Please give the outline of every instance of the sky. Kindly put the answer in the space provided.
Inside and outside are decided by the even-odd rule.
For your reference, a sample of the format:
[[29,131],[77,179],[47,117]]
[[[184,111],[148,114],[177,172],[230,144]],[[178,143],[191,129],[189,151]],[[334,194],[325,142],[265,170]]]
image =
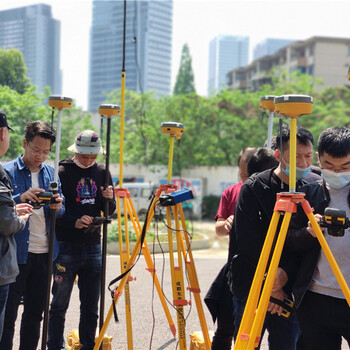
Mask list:
[[[291,1],[287,0],[264,1],[260,0],[173,0],[173,32],[172,55],[172,87],[175,83],[176,75],[179,68],[182,47],[184,43],[188,43],[192,59],[192,65],[194,73],[196,92],[201,95],[206,95],[207,91],[209,42],[217,35],[245,35],[250,37],[250,62],[252,58],[252,53],[255,45],[267,38],[276,38],[304,40],[314,36],[343,37],[350,38],[350,0],[344,0],[295,0]],[[28,0],[0,0],[0,10],[40,3],[45,3],[52,6],[53,17],[61,21],[61,68],[63,72],[63,84],[62,95],[73,98],[77,105],[86,110],[88,95],[89,35],[90,31],[92,11],[92,0],[44,0],[40,1]]]

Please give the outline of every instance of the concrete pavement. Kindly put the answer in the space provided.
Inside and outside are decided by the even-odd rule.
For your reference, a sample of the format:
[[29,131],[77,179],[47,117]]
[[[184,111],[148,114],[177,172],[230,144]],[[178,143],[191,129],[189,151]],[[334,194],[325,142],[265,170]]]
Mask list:
[[[138,350],[155,349],[159,350],[164,349],[171,350],[179,348],[171,332],[157,293],[153,286],[151,274],[146,269],[146,264],[142,255],[133,270],[132,275],[136,280],[130,283],[130,294],[131,304],[133,349]],[[193,251],[195,265],[201,290],[201,296],[202,300],[216,275],[226,261],[227,251],[223,249],[210,249]],[[115,323],[113,317],[108,326],[107,334],[113,337],[112,350],[128,349],[125,313],[124,292],[117,304],[119,322]],[[155,254],[155,265],[158,277],[162,285],[166,299],[172,300],[172,294],[170,272],[170,266],[168,254]],[[78,287],[74,286],[69,308],[66,319],[65,338],[72,328],[78,328],[79,318],[79,298]],[[192,300],[192,306],[185,306],[187,347],[190,348],[190,334],[201,329],[194,300]],[[118,255],[108,255],[107,260],[106,285],[114,278],[120,274],[120,260]],[[203,308],[209,331],[215,331],[215,326],[206,307],[203,302]],[[16,332],[14,342],[14,349],[18,349],[19,343],[20,316],[22,311],[22,305],[19,309],[19,318],[16,324]],[[111,305],[111,297],[106,287],[105,317]],[[170,312],[177,329],[176,311],[169,305]],[[263,341],[262,350],[268,350],[266,335]],[[347,344],[343,344],[343,349],[348,349]],[[190,298],[187,292],[186,299]],[[38,347],[40,348],[41,340]]]

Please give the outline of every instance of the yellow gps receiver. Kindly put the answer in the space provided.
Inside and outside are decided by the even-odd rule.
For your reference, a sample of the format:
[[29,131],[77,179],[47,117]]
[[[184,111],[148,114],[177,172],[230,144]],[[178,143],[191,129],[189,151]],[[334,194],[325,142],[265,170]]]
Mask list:
[[163,134],[173,136],[171,137],[175,137],[179,140],[181,137],[184,130],[184,125],[180,123],[174,122],[164,122],[162,123],[161,124],[161,130]]
[[275,96],[271,95],[265,95],[267,96],[263,96],[260,100],[260,107],[271,112],[273,112],[275,110],[275,106],[274,102]]
[[49,106],[53,108],[58,108],[56,109],[61,110],[64,108],[71,108],[72,106],[72,99],[67,97],[55,96],[50,96],[49,99]]
[[100,115],[104,115],[108,117],[110,117],[114,115],[118,116],[119,114],[120,116],[120,107],[119,105],[107,104],[103,104],[99,106],[99,113]]
[[296,118],[298,116],[312,113],[313,103],[313,97],[305,95],[283,95],[281,96],[275,97],[274,101],[275,107],[275,112],[278,114],[282,114],[288,116],[292,118]]

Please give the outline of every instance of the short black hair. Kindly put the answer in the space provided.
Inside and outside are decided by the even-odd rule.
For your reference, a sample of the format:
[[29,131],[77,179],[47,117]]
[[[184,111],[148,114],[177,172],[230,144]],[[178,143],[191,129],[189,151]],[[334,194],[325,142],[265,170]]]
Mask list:
[[35,136],[38,136],[51,141],[51,146],[55,141],[56,137],[55,132],[51,125],[45,122],[39,121],[31,121],[26,124],[24,131],[25,133],[25,138],[29,143],[33,140]]
[[[314,142],[313,135],[308,130],[302,127],[297,127],[296,133],[297,141],[303,145],[307,145],[310,141],[313,146],[313,140]],[[288,125],[284,124],[283,123],[282,130],[282,134],[279,132],[276,138],[276,143],[275,145],[276,149],[279,149],[281,144],[281,139],[280,134],[281,136],[282,135],[282,149],[284,152],[285,148],[285,147],[288,142],[290,138],[290,129]]]
[[343,127],[331,127],[324,130],[320,135],[318,141],[318,153],[321,157],[325,152],[331,156],[335,158],[341,158],[346,156],[350,154],[350,129]]
[[252,155],[256,152],[257,148],[258,147],[246,147],[240,151],[237,161],[237,165],[239,166],[241,161],[248,163],[249,160]]
[[257,150],[249,160],[248,164],[247,165],[247,170],[248,176],[250,176],[255,173],[258,173],[271,168],[278,166],[278,162],[275,158],[274,152],[272,149],[265,147],[261,147],[257,149]]

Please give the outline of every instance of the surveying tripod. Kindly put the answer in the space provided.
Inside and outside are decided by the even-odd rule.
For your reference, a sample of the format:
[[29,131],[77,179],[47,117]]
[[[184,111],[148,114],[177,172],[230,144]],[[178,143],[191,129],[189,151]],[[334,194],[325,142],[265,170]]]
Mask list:
[[[120,142],[119,187],[115,189],[115,194],[117,206],[118,233],[121,274],[128,270],[127,266],[130,258],[129,231],[128,219],[130,219],[137,237],[141,237],[141,233],[142,229],[128,189],[122,187],[123,185],[123,142],[124,120],[124,96],[122,96],[121,122],[120,133]],[[176,329],[158,279],[155,270],[149,249],[145,241],[142,245],[142,250],[148,269],[152,274],[154,283],[156,288],[163,308],[171,331],[174,336],[176,335]],[[124,287],[127,335],[128,349],[133,349],[132,323],[131,310],[131,303],[129,282],[134,280],[129,273]],[[114,105],[101,105],[99,109],[100,116],[106,115],[110,124],[110,115],[119,115],[119,109]],[[104,297],[104,284],[105,276],[103,274],[101,284],[100,319],[100,334],[102,333],[104,324]],[[103,251],[106,251],[106,235],[104,232],[103,237]],[[103,265],[105,266],[105,254],[103,254]],[[122,223],[122,206],[123,208],[124,221]],[[123,241],[123,227],[125,235],[125,241]],[[99,336],[98,341],[103,341]],[[107,137],[109,132],[107,131]]]
[[[275,113],[290,116],[290,174],[289,178],[290,190],[291,191],[277,194],[277,199],[274,210],[250,290],[234,347],[234,350],[252,350],[259,345],[261,334],[274,281],[292,215],[297,209],[298,202],[307,216],[316,234],[316,236],[350,307],[350,291],[317,222],[308,201],[304,197],[305,193],[296,193],[296,139],[297,117],[301,115],[312,114],[313,98],[305,95],[282,95],[274,98]],[[276,234],[277,234],[277,239],[268,270],[267,268]],[[284,215],[280,231],[276,233],[280,215]]]
[[[50,303],[51,283],[52,274],[53,268],[53,264],[52,260],[53,258],[54,242],[56,219],[56,209],[50,209],[50,226],[49,247],[48,260],[47,283],[46,297],[45,301],[44,318],[42,332],[42,336],[41,349],[44,350],[46,349],[47,334],[48,330],[49,308]],[[61,133],[61,116],[63,108],[72,108],[72,99],[70,98],[58,96],[49,96],[49,105],[52,109],[52,120],[55,107],[58,111],[57,123],[55,156],[54,165],[54,181],[50,183],[50,191],[54,194],[58,192],[58,168],[60,147]]]
[[[206,346],[206,349],[210,350],[211,345],[203,309],[199,293],[200,291],[192,254],[190,247],[190,240],[186,228],[185,220],[181,204],[181,202],[171,207],[166,207],[167,216],[168,239],[171,271],[174,305],[177,311],[177,320],[179,332],[179,349],[186,349],[186,343],[185,320],[183,313],[183,307],[189,303],[185,299],[184,292],[183,269],[182,259],[184,256],[185,261],[185,265],[190,284],[190,290],[194,295],[201,326]],[[162,132],[170,137],[168,172],[168,184],[160,186],[151,205],[147,215],[144,230],[146,233],[162,193],[167,194],[175,192],[178,188],[171,184],[171,177],[173,156],[174,138],[180,139],[184,129],[182,124],[169,122],[171,123],[162,123]],[[123,271],[129,271],[134,263],[140,249],[141,248],[149,267],[148,269],[152,274],[155,284],[158,290],[154,266],[145,241],[141,246],[141,235],[139,235],[135,245]],[[94,350],[97,350],[101,342],[113,313],[113,305],[116,305],[123,290],[128,282],[130,271],[120,281],[117,290],[114,292],[113,303],[107,315],[103,326],[98,338],[97,338]],[[171,213],[173,213],[175,224],[177,255],[177,266],[175,266],[173,241],[172,236]],[[125,207],[131,212],[135,212],[130,197],[124,194],[124,199]],[[139,224],[138,220],[130,216],[136,232]],[[174,325],[171,329],[174,335],[174,337],[176,333]],[[185,237],[186,248],[184,242]],[[160,288],[160,293],[163,295]]]

